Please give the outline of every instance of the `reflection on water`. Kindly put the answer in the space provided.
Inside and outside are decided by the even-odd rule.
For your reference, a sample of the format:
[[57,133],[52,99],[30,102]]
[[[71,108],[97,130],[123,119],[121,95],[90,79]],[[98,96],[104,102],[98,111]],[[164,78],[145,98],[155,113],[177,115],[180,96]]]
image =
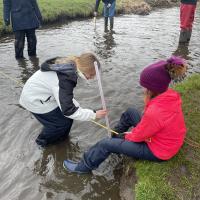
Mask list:
[[[26,59],[26,58],[21,59],[17,60],[18,64],[18,67],[21,68],[22,72],[21,70],[21,79],[22,83],[25,83],[31,75],[39,69],[39,58],[37,57],[29,57],[29,60]],[[30,61],[31,65],[29,65],[29,61]]]
[[103,38],[102,35],[97,32],[95,32],[94,41],[94,46],[96,47],[96,51],[97,55],[99,55],[101,58],[106,59],[110,58],[111,56],[115,54],[114,46],[115,47],[117,45],[114,39],[114,34],[110,32],[107,33],[103,35]]
[[[0,70],[10,76],[24,83],[39,67],[38,66],[47,59],[58,56],[79,55],[83,52],[90,51],[95,52],[100,59],[102,66],[102,82],[107,105],[109,112],[109,118],[112,128],[123,111],[132,105],[141,110],[143,106],[142,99],[142,91],[138,82],[140,71],[148,64],[158,59],[165,59],[172,54],[183,56],[189,63],[189,73],[200,72],[200,42],[199,38],[200,28],[200,10],[198,8],[192,36],[189,46],[177,46],[179,37],[179,8],[174,8],[155,11],[147,16],[127,15],[116,17],[115,24],[116,34],[104,34],[102,30],[103,22],[102,18],[97,20],[97,27],[94,33],[93,20],[76,21],[69,24],[54,26],[48,28],[37,32],[38,40],[38,57],[33,58],[29,58],[25,49],[25,59],[19,61],[15,61],[14,54],[13,39],[9,37],[0,40],[0,53],[1,57]],[[41,129],[41,125],[37,122],[31,114],[18,106],[18,101],[21,90],[13,81],[1,75],[0,82],[0,98],[1,102],[0,111],[1,115],[0,122],[0,180],[1,184],[0,191],[1,200],[27,200],[45,199],[74,200],[116,200],[120,199],[119,188],[122,165],[120,157],[116,156],[112,156],[101,165],[99,169],[90,174],[81,176],[67,172],[63,169],[62,164],[63,160],[67,158],[74,160],[78,160],[82,157],[82,153],[98,141],[103,138],[107,137],[107,131],[98,127],[90,122],[74,122],[68,141],[43,149],[38,148],[34,141]],[[81,103],[82,107],[89,107],[93,109],[99,109],[101,106],[97,83],[95,79],[89,86],[83,82],[79,82],[75,90],[75,97]],[[99,121],[105,124],[104,120]]]
[[186,59],[186,60],[190,60],[192,58],[188,55],[190,54],[189,47],[189,43],[185,44],[179,44],[176,50],[177,51],[174,51],[173,55],[178,56],[180,56]]

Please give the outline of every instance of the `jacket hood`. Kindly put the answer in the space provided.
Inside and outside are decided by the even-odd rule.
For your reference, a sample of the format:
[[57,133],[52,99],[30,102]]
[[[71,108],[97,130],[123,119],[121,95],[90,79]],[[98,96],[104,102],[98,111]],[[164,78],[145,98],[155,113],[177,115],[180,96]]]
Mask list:
[[45,72],[49,71],[53,71],[59,73],[59,74],[63,74],[67,75],[68,79],[76,82],[78,77],[77,75],[77,71],[75,63],[72,61],[67,62],[69,63],[55,64],[55,60],[61,57],[54,57],[56,58],[49,59],[44,62],[41,66],[41,71]]
[[155,105],[163,111],[167,111],[169,113],[176,113],[181,111],[181,106],[182,102],[179,93],[171,89],[168,89],[167,91],[159,95],[150,101],[147,105],[148,108],[151,105]]

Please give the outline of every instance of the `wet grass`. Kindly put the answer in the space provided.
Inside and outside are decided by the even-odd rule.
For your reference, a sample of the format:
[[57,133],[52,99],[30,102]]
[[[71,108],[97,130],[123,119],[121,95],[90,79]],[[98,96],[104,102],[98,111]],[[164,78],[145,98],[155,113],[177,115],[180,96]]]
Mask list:
[[[145,161],[138,161],[131,165],[136,168],[136,173],[138,181],[135,187],[136,199],[140,200],[191,200],[200,199],[200,156],[200,148],[193,147],[185,142],[184,146],[178,154],[178,155],[169,161],[160,163],[156,163]],[[200,75],[193,75],[184,82],[175,86],[175,89],[180,92],[182,97],[183,103],[183,108],[187,129],[187,138],[191,139],[196,142],[200,143],[200,79]]]

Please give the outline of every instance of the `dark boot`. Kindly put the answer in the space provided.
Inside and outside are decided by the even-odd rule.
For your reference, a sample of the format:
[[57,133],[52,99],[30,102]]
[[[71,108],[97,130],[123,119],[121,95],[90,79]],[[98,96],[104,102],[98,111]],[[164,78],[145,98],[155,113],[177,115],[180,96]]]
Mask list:
[[16,59],[19,59],[24,58],[23,54],[25,39],[25,31],[21,30],[23,31],[18,31],[14,32],[15,38],[15,55]]
[[29,29],[27,30],[26,31],[27,40],[28,46],[28,55],[31,56],[36,56],[36,51],[37,39],[35,33],[35,29]]
[[186,30],[181,30],[180,32],[179,43],[187,43],[188,41],[188,31]]
[[192,30],[188,30],[187,33],[187,41],[189,42],[192,34]]
[[110,17],[110,31],[113,32],[115,31],[113,31],[114,23],[114,18],[112,17]]
[[108,32],[108,17],[104,17],[104,32]]

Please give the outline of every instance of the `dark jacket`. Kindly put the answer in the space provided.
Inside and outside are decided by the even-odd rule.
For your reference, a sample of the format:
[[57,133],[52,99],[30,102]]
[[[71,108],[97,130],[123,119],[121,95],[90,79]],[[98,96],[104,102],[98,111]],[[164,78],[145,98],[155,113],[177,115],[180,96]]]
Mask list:
[[3,0],[4,8],[4,18],[5,24],[9,24],[10,22],[10,17],[12,22],[13,31],[24,30],[31,29],[35,29],[39,27],[41,23],[42,19],[42,17],[39,9],[36,0]]
[[181,3],[186,4],[196,5],[197,4],[197,0],[181,0]]
[[[97,13],[99,5],[101,0],[96,0],[95,10]],[[111,4],[116,0],[102,0],[102,2],[106,4],[111,3]]]

